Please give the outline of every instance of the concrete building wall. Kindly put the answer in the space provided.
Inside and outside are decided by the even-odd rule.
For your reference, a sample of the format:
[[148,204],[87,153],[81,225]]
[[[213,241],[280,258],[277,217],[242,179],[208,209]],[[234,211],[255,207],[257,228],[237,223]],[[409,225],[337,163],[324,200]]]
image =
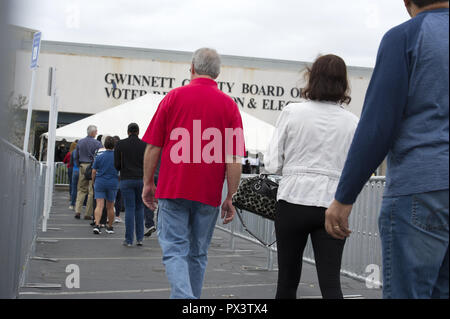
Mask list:
[[[160,94],[165,94],[172,89],[188,83],[191,52],[170,51],[57,42],[43,41],[40,54],[36,85],[34,110],[48,111],[51,98],[47,96],[48,68],[52,66],[57,68],[56,78],[59,101],[59,112],[68,113],[93,114],[123,103],[148,92]],[[303,72],[309,64],[304,62],[229,56],[222,56],[222,71],[217,81],[222,91],[233,97],[241,110],[249,113],[271,124],[275,123],[285,103],[299,101],[300,88],[305,86]],[[366,90],[372,73],[372,69],[349,66],[348,70],[353,99],[347,109],[359,116],[361,111]],[[23,41],[23,47],[16,52],[15,77],[14,89],[16,94],[28,95],[31,76],[29,66],[31,41]]]

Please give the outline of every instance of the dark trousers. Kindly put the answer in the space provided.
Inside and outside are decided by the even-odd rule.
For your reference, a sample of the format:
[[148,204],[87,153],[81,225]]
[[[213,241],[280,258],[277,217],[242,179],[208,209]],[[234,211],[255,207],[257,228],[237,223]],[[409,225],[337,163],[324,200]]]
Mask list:
[[[144,205],[144,213],[145,227],[148,228],[155,226],[154,217],[154,211],[149,209],[148,207]],[[156,175],[154,178],[155,185],[157,185],[158,179],[158,178]]]
[[277,212],[275,222],[275,226],[277,242],[278,260],[278,283],[276,297],[278,299],[295,299],[297,295],[297,289],[300,282],[302,267],[302,260],[304,249],[307,243],[308,236],[310,235],[313,247],[320,288],[323,298],[328,299],[342,299],[343,295],[341,290],[340,279],[340,269],[345,240],[339,240],[332,237],[327,233],[324,226],[325,220],[325,208],[321,207],[304,206],[292,204],[285,201],[279,201],[277,204]]
[[72,180],[73,172],[73,168],[68,168],[68,173],[69,189],[69,197],[71,200],[72,196]]
[[118,189],[115,202],[115,216],[118,217],[119,217],[122,210],[123,210],[122,205],[123,207],[122,198],[122,197],[120,189]]
[[144,214],[145,226],[146,228],[150,228],[154,226],[155,226],[154,219],[154,211],[149,209],[148,207],[144,205]]
[[104,205],[101,218],[100,220],[100,224],[102,225],[106,225],[107,223],[107,215],[106,200],[104,200]]

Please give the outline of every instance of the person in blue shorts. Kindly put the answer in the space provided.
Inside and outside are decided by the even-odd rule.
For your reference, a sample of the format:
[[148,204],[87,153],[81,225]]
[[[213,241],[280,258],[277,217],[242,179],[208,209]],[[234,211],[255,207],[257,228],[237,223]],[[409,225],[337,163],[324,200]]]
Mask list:
[[106,204],[108,219],[108,224],[106,228],[106,233],[114,233],[113,227],[112,225],[114,221],[114,204],[118,188],[118,172],[114,165],[114,138],[109,136],[105,138],[104,146],[106,150],[96,157],[92,167],[92,178],[94,186],[96,203],[96,208],[94,213],[95,219],[95,225],[93,230],[94,234],[101,234],[100,225],[100,221],[105,203],[106,199]]

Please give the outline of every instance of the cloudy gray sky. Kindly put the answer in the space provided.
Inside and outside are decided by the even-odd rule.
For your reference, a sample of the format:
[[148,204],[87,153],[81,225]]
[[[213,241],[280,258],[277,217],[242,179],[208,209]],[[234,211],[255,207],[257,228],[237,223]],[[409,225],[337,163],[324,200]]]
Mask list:
[[214,47],[222,54],[305,61],[312,61],[319,54],[334,53],[344,58],[348,65],[373,67],[379,42],[386,31],[409,18],[401,0],[194,0],[14,0],[10,23],[42,31],[43,39],[63,41],[186,51],[192,51],[202,46]]

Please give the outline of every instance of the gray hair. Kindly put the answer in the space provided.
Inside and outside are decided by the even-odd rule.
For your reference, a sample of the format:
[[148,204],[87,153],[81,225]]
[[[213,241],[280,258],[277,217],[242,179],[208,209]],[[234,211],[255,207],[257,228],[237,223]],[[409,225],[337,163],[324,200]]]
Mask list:
[[221,62],[220,57],[216,51],[216,50],[208,48],[200,48],[194,52],[192,60],[192,65],[193,63],[195,73],[199,75],[205,75],[209,76],[214,79],[217,78],[220,72]]
[[94,125],[89,125],[87,129],[87,134],[90,135],[91,135],[92,132],[97,131],[97,127]]

